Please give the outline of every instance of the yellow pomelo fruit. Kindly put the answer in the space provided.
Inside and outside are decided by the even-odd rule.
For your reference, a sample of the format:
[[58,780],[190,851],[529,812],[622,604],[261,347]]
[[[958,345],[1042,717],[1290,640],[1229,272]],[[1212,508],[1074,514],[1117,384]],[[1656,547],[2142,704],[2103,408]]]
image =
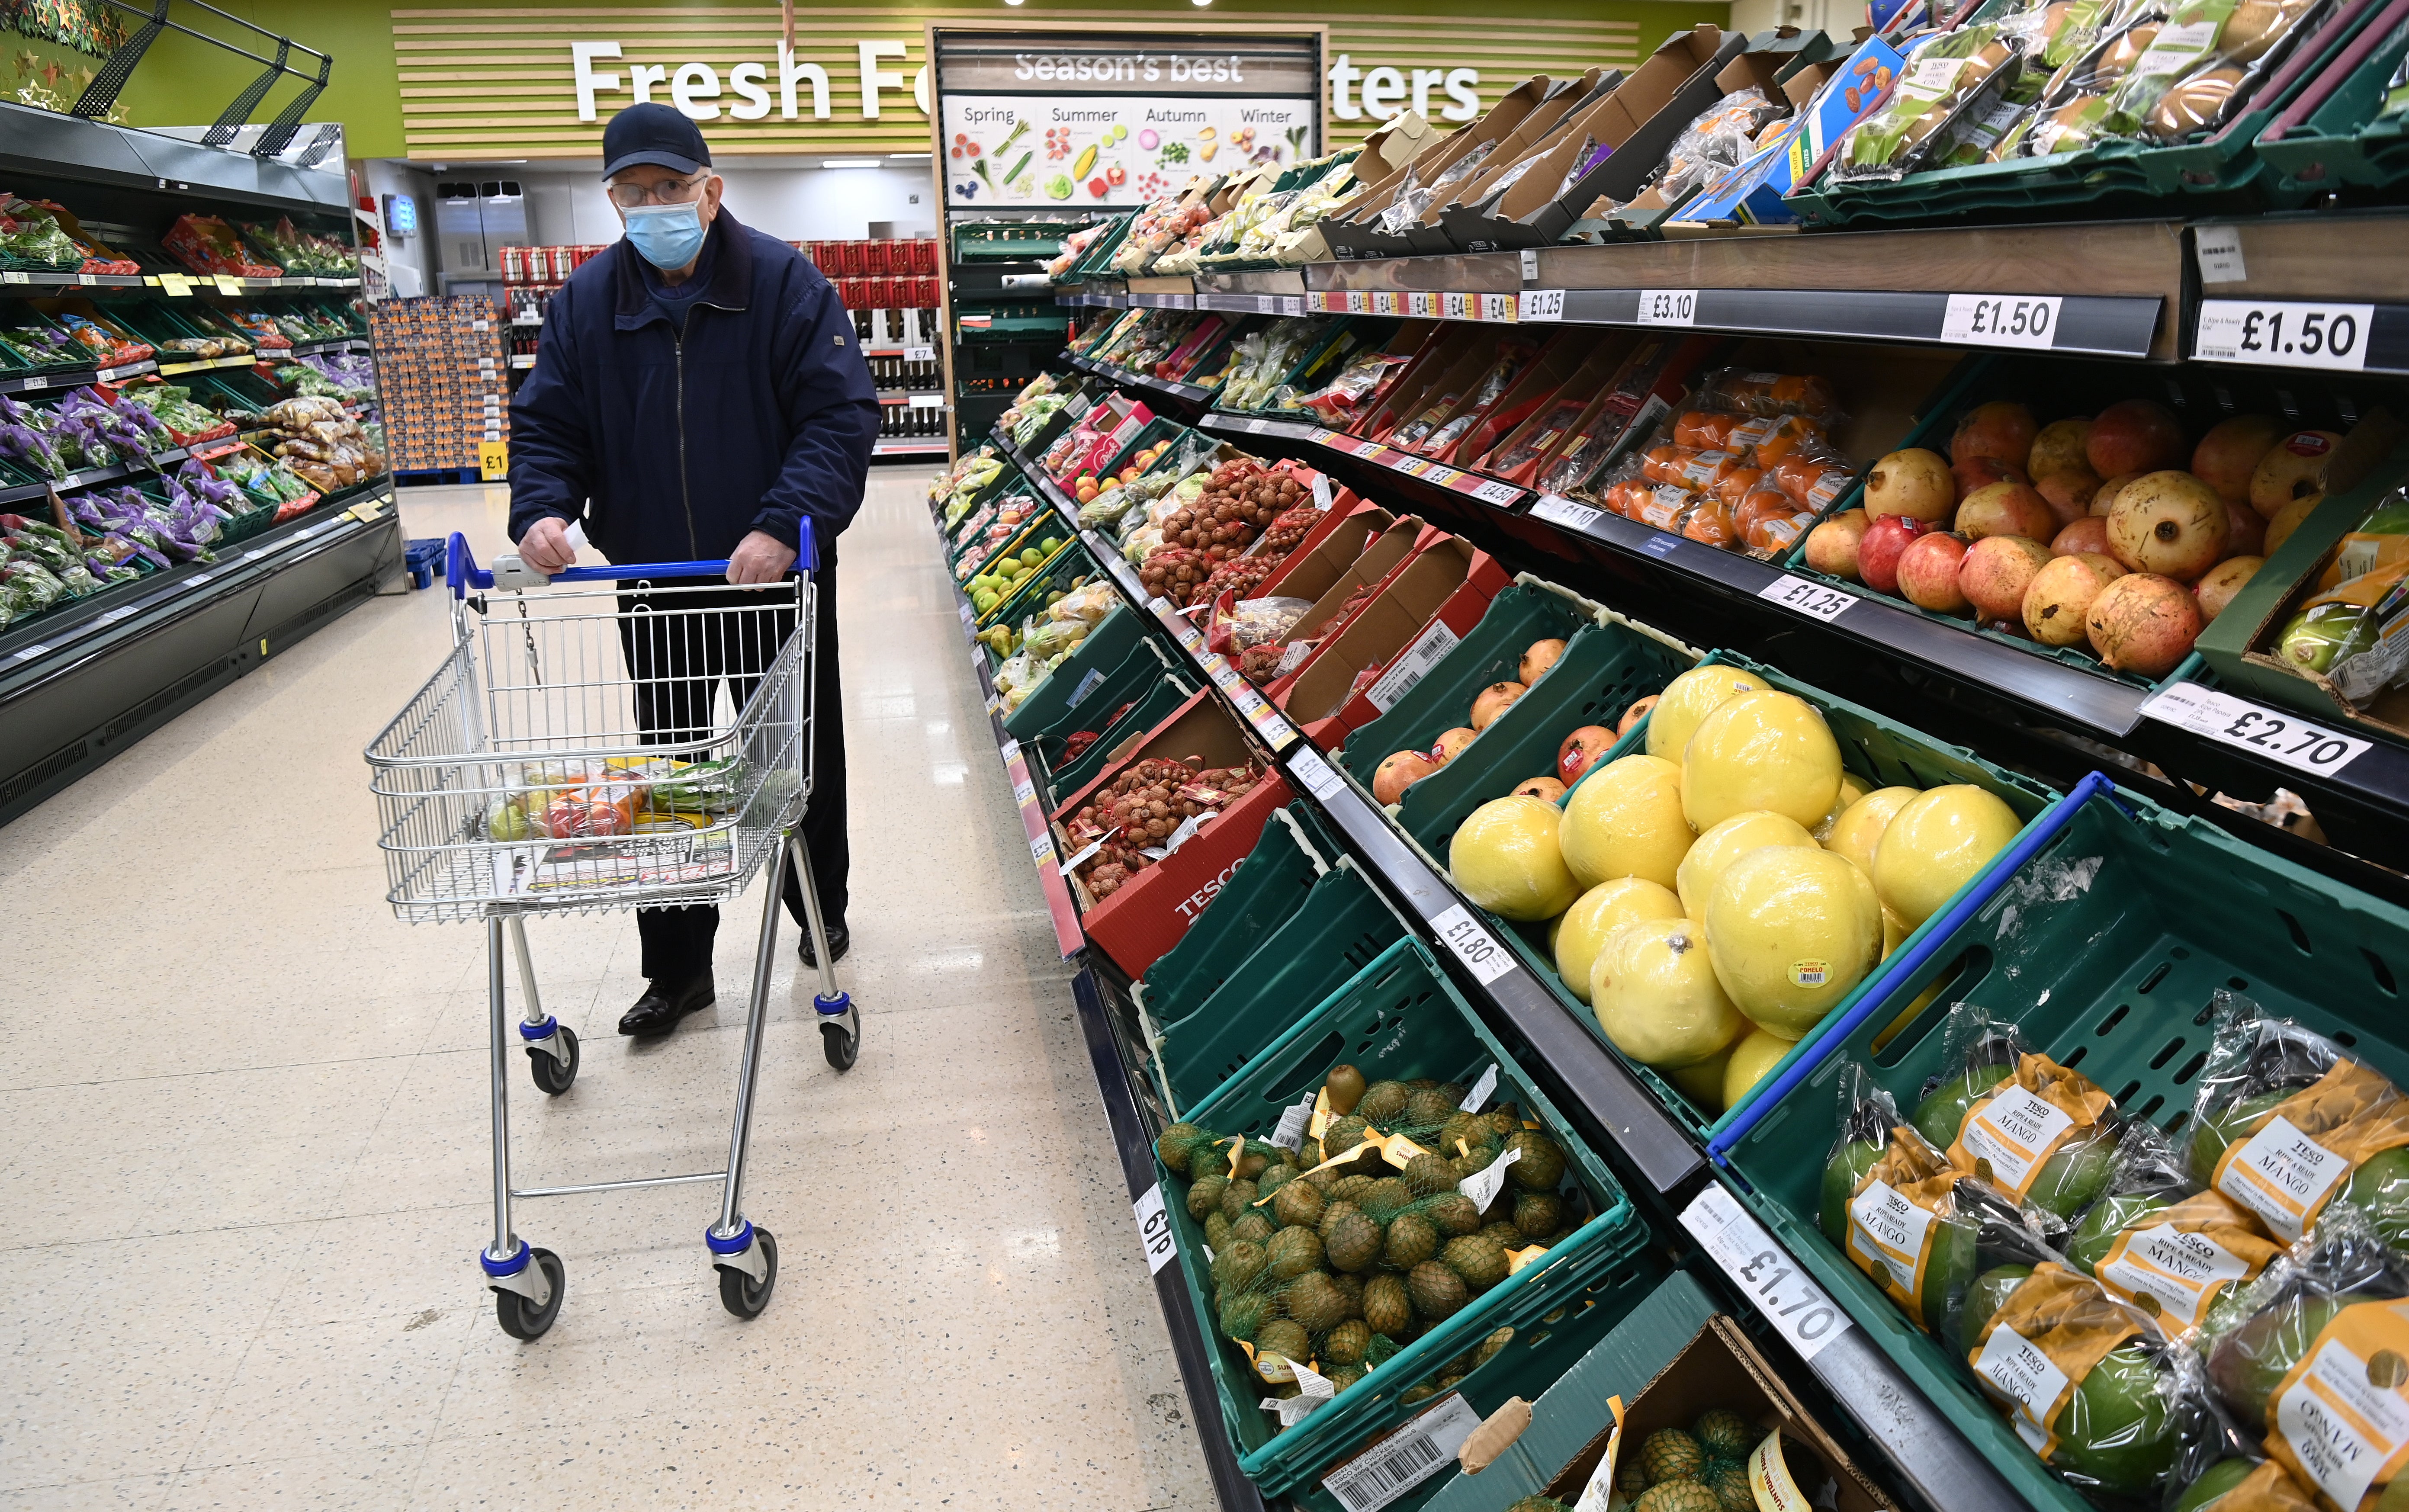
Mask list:
[[1792,848],[1759,849],[1736,860],[1717,880],[1706,909],[1710,959],[1729,999],[1754,1024],[1793,1039],[1802,1036],[1844,999],[1877,960],[1883,937],[1880,904],[1870,880],[1847,860],[1830,852]]
[[1694,1066],[1666,1071],[1664,1074],[1675,1087],[1701,1108],[1710,1113],[1723,1109],[1723,1087],[1731,1052],[1726,1051]]
[[1581,891],[1565,864],[1557,840],[1559,813],[1553,804],[1533,796],[1508,796],[1483,804],[1464,819],[1450,841],[1449,869],[1470,900],[1505,918],[1520,922],[1542,922],[1563,912]]
[[1644,754],[1620,758],[1585,778],[1573,791],[1564,809],[1559,837],[1565,860],[1577,879],[1587,887],[1625,876],[1637,876],[1669,888],[1675,885],[1678,868],[1695,837],[1682,813],[1680,766]]
[[1684,750],[1699,724],[1722,703],[1743,693],[1766,689],[1767,685],[1761,678],[1735,667],[1713,665],[1697,667],[1678,676],[1663,690],[1649,715],[1645,753],[1679,764],[1685,760]]
[[1702,929],[1688,918],[1635,922],[1619,928],[1605,943],[1593,968],[1592,1005],[1606,1036],[1630,1058],[1652,1066],[1675,1069],[1695,1065],[1722,1053],[1749,1027],[1723,990],[1713,971]]
[[1882,909],[1882,941],[1880,958],[1884,959],[1899,946],[1913,930],[1903,922],[1893,910],[1885,906]]
[[1769,690],[1743,694],[1724,702],[1701,722],[1691,740],[1682,766],[1681,791],[1684,814],[1700,833],[1735,814],[1761,809],[1787,814],[1803,828],[1822,823],[1838,795],[1842,769],[1839,746],[1818,710],[1794,695]]
[[1844,770],[1841,775],[1839,791],[1825,817],[1810,831],[1820,843],[1825,843],[1840,818],[1850,807],[1867,796],[1869,790],[1863,781]]
[[1589,1001],[1591,970],[1606,939],[1624,924],[1652,919],[1671,919],[1684,917],[1680,899],[1670,888],[1640,877],[1623,877],[1589,888],[1551,928],[1551,946],[1558,973],[1568,989],[1584,1003]]
[[1821,841],[1826,849],[1846,857],[1870,877],[1880,836],[1901,807],[1919,795],[1917,788],[1891,785],[1868,793],[1844,811]]
[[1882,833],[1872,873],[1875,886],[1884,905],[1895,911],[1910,929],[1922,924],[2012,842],[2023,826],[2014,812],[1997,796],[1969,785],[1951,785],[1926,790],[1900,808]]
[[1722,1093],[1722,1106],[1726,1111],[1737,1106],[1753,1087],[1768,1076],[1796,1043],[1758,1028],[1733,1046],[1726,1063]]
[[1704,921],[1709,896],[1720,873],[1740,856],[1765,845],[1814,848],[1814,840],[1797,821],[1771,812],[1736,814],[1698,837],[1680,864],[1676,885],[1686,915],[1695,920]]

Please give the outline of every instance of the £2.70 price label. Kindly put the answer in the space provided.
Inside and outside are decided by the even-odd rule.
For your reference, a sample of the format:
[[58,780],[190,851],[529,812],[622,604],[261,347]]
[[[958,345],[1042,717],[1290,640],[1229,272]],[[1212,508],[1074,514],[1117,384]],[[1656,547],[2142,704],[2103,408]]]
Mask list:
[[1852,1321],[1773,1240],[1764,1228],[1740,1208],[1731,1193],[1719,1184],[1709,1184],[1681,1216],[1682,1224],[1803,1358],[1809,1361],[1853,1326]]
[[2355,371],[2364,369],[2374,306],[2209,299],[2201,303],[2195,337],[2195,355],[2204,359],[2257,365],[2314,367]]
[[2372,742],[2335,732],[2290,713],[2281,713],[2187,682],[2178,682],[2142,704],[2141,713],[2260,756],[2311,775],[2331,775],[2370,748]]
[[1758,592],[1759,597],[1828,624],[1859,601],[1854,595],[1785,572]]
[[1947,302],[1940,339],[1964,344],[2046,349],[2054,344],[2062,303],[2060,296],[2028,296],[1951,294]]
[[1481,985],[1491,985],[1513,967],[1512,956],[1462,904],[1456,904],[1430,920],[1431,928]]
[[1169,1261],[1176,1250],[1174,1232],[1165,1210],[1165,1203],[1161,1185],[1157,1183],[1132,1203],[1133,1214],[1139,1227],[1150,1274],[1157,1273]]

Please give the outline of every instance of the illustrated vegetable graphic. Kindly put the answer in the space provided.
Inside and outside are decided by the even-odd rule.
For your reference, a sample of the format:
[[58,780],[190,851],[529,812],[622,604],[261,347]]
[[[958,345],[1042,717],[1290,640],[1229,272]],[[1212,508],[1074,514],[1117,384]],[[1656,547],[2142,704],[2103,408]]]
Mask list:
[[1137,141],[1140,150],[1151,151],[1157,146],[1160,139],[1157,133],[1151,128],[1147,128],[1138,133]]
[[1070,176],[1074,180],[1085,178],[1096,160],[1098,153],[1098,148],[1094,143],[1082,150],[1073,166]]
[[1007,182],[1018,180],[1033,159],[1035,154],[1033,151],[1024,151],[1017,163],[1003,176]]
[[995,154],[1000,155],[1009,151],[1029,128],[1029,123],[1025,121],[1018,121],[994,151]]
[[973,171],[991,189],[996,187],[995,182],[988,173],[987,160],[982,158],[973,162]]

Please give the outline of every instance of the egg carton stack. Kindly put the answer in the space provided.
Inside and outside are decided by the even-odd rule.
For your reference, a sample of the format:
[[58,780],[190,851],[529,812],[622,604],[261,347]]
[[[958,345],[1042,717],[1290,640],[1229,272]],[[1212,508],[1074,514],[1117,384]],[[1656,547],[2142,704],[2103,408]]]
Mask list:
[[475,468],[483,441],[508,441],[505,318],[487,297],[450,295],[380,302],[370,310],[371,333],[382,383],[382,407],[391,464],[395,471]]

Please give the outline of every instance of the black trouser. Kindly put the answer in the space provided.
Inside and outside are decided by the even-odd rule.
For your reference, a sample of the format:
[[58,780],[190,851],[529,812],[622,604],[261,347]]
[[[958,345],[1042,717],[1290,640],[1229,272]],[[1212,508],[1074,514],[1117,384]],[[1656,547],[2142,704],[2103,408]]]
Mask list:
[[[622,594],[621,639],[634,687],[635,714],[643,744],[691,748],[709,733],[714,696],[724,679],[735,708],[741,710],[796,624],[793,608],[773,615],[672,612],[651,621],[632,611],[645,602],[642,594]],[[846,918],[849,852],[845,818],[846,783],[839,670],[835,562],[813,573],[815,589],[814,742],[809,757],[813,790],[799,829],[811,860],[824,924],[832,930]],[[714,904],[638,910],[642,973],[648,980],[681,985],[710,970],[719,911]],[[760,591],[731,589],[722,593],[679,596],[677,611],[758,606]],[[783,897],[798,926],[806,928],[798,876],[788,869]]]

